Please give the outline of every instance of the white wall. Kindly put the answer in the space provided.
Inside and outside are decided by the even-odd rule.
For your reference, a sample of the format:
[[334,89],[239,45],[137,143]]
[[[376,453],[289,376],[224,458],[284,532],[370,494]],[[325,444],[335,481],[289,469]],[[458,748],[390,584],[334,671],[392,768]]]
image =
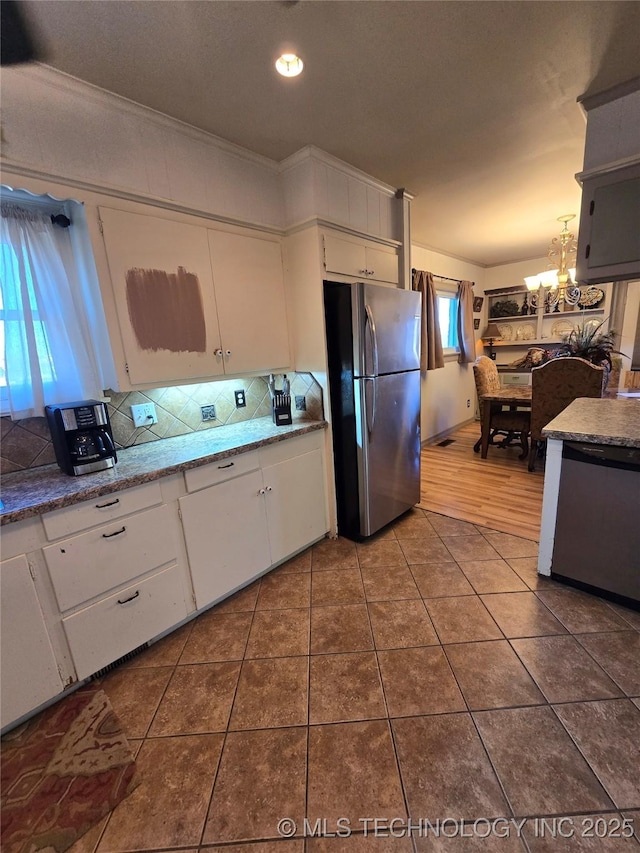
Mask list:
[[620,351],[624,354],[623,361],[623,370],[630,370],[631,358],[633,351],[637,323],[640,322],[639,312],[640,310],[640,281],[635,281],[628,284],[627,294],[623,326],[621,333]]
[[[472,365],[460,365],[455,361],[447,361],[444,368],[430,371],[422,378],[421,429],[423,444],[454,430],[474,417],[476,393]],[[417,245],[412,245],[412,256],[411,264],[414,268],[461,280],[475,281],[474,294],[481,297],[484,292],[486,270],[481,267]],[[483,330],[482,321],[479,333]]]

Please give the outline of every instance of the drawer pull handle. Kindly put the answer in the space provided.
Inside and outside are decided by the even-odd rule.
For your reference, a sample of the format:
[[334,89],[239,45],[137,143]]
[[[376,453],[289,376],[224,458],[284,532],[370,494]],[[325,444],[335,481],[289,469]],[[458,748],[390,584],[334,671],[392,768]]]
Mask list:
[[115,500],[102,504],[96,504],[95,507],[98,508],[105,508],[119,503],[119,499],[117,497]]
[[102,534],[103,539],[104,538],[109,538],[114,537],[123,533],[126,531],[126,527],[124,525],[121,529],[109,534]]
[[135,599],[140,595],[139,590],[137,590],[133,595],[128,598],[124,600],[117,599],[117,603],[121,605],[125,604]]
[[227,469],[233,467],[235,463],[234,462],[230,462],[232,463],[217,466],[219,470],[220,469]]

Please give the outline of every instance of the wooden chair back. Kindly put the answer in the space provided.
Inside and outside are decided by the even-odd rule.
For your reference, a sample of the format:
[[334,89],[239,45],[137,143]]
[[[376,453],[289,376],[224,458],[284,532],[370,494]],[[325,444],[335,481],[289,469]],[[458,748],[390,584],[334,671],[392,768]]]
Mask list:
[[601,397],[603,392],[604,368],[595,365],[581,358],[573,357],[558,357],[532,370],[531,442],[542,440],[542,429],[574,400],[583,397]]

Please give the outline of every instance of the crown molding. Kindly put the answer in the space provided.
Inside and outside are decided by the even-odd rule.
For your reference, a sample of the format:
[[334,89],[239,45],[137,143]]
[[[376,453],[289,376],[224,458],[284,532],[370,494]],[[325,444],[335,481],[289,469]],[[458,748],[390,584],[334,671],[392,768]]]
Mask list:
[[578,97],[577,101],[587,113],[591,110],[640,91],[640,75],[593,94],[584,94]]
[[396,249],[402,246],[402,242],[360,231],[330,220],[319,217],[313,216],[289,226],[284,230],[284,236],[290,236],[313,227],[325,229],[330,229],[341,235],[348,235],[363,239],[370,243],[375,243]]
[[615,172],[624,168],[634,166],[640,163],[640,155],[638,154],[628,157],[586,170],[575,174],[575,178],[581,186],[584,180]]
[[350,177],[354,178],[390,197],[396,197],[396,189],[364,172],[312,145],[308,145],[281,161],[279,165],[279,171],[283,174],[308,161],[316,161],[332,168]]
[[[67,187],[97,194],[107,197],[134,202],[198,217],[212,221],[279,236],[284,236],[284,229],[253,221],[232,218],[199,208],[182,205],[171,200],[142,193],[137,193],[106,185],[94,183],[58,174],[33,169],[0,157],[1,182],[10,189],[24,189],[20,187],[13,187],[7,179],[8,175],[17,178],[28,178],[50,182]],[[82,203],[82,199],[73,199]]]
[[279,165],[276,161],[242,147],[213,134],[120,95],[113,93],[42,63],[35,63],[11,70],[11,73],[24,76],[34,81],[71,94],[77,97],[84,98],[104,107],[114,107],[129,114],[182,134],[198,142],[213,146],[239,159],[259,165],[275,174],[279,174]]

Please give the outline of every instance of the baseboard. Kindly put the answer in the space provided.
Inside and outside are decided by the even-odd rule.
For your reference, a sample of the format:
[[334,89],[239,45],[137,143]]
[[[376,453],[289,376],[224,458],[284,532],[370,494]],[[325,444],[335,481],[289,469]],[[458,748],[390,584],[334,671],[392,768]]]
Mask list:
[[434,435],[421,442],[421,447],[424,448],[440,441],[447,437],[451,434],[468,425],[476,422],[475,417],[471,417]]

